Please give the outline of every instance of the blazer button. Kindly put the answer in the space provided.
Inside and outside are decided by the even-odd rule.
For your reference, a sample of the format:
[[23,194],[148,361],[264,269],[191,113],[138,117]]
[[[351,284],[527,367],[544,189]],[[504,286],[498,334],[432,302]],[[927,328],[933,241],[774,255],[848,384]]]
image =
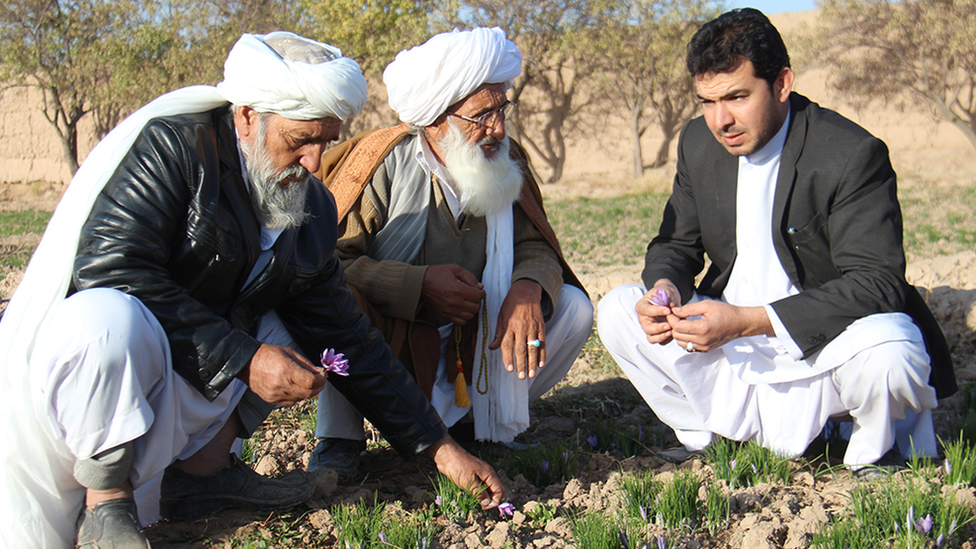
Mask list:
[[823,334],[819,334],[817,338],[819,342],[823,342],[826,340],[826,336]]
[[814,344],[818,343],[818,338],[814,336],[810,336],[808,339],[808,341],[810,344]]
[[788,234],[792,234],[791,235],[796,233],[796,229],[793,227],[789,227],[787,230]]

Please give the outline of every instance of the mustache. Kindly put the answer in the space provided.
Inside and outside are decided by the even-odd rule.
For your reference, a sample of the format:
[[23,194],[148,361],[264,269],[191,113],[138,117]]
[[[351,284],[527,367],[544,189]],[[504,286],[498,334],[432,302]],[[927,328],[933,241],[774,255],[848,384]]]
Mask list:
[[493,146],[498,144],[502,141],[494,137],[486,136],[478,142],[478,146],[482,147],[487,146]]
[[300,182],[310,177],[311,173],[301,165],[293,165],[284,169],[274,177],[274,183],[277,184],[290,179],[294,182]]

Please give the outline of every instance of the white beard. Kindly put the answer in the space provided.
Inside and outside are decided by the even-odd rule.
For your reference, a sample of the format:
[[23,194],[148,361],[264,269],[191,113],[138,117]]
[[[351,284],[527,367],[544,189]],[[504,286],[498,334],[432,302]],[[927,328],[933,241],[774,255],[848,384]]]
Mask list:
[[[309,215],[304,209],[306,197],[311,175],[304,167],[298,165],[279,170],[270,157],[265,142],[266,127],[265,116],[260,116],[256,141],[253,147],[241,139],[240,144],[250,185],[250,195],[255,214],[260,224],[269,229],[285,229],[301,226]],[[280,182],[290,178],[298,178],[284,187],[280,186]]]
[[444,165],[457,185],[460,196],[460,210],[481,218],[496,213],[515,202],[519,197],[523,180],[523,174],[518,163],[509,156],[510,141],[507,137],[501,141],[492,159],[487,158],[480,146],[488,139],[487,137],[477,144],[469,144],[461,132],[450,120],[447,135],[438,143],[444,154]]

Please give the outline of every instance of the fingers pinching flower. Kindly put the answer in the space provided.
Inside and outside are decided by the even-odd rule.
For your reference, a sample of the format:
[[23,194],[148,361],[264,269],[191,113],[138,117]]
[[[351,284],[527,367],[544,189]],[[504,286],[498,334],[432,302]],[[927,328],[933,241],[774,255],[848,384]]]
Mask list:
[[336,353],[334,349],[329,348],[324,350],[321,359],[321,364],[326,371],[342,376],[348,376],[348,360],[344,358],[343,353]]

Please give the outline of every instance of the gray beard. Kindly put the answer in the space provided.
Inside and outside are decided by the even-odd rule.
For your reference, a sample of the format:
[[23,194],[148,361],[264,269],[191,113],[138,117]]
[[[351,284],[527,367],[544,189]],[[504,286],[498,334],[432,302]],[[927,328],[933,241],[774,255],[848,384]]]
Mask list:
[[[311,174],[302,166],[292,166],[279,171],[270,157],[266,147],[265,138],[266,131],[265,116],[260,116],[256,141],[253,147],[241,139],[240,144],[250,185],[250,197],[255,214],[260,224],[269,229],[287,229],[301,226],[309,215],[304,209]],[[299,178],[283,187],[279,184],[288,178]]]
[[459,129],[450,121],[447,135],[438,143],[444,154],[444,165],[459,189],[461,210],[481,218],[496,213],[515,202],[520,194],[523,176],[520,166],[509,155],[510,142],[507,137],[501,141],[492,159],[487,158],[480,146],[487,137],[477,144],[469,144]]

